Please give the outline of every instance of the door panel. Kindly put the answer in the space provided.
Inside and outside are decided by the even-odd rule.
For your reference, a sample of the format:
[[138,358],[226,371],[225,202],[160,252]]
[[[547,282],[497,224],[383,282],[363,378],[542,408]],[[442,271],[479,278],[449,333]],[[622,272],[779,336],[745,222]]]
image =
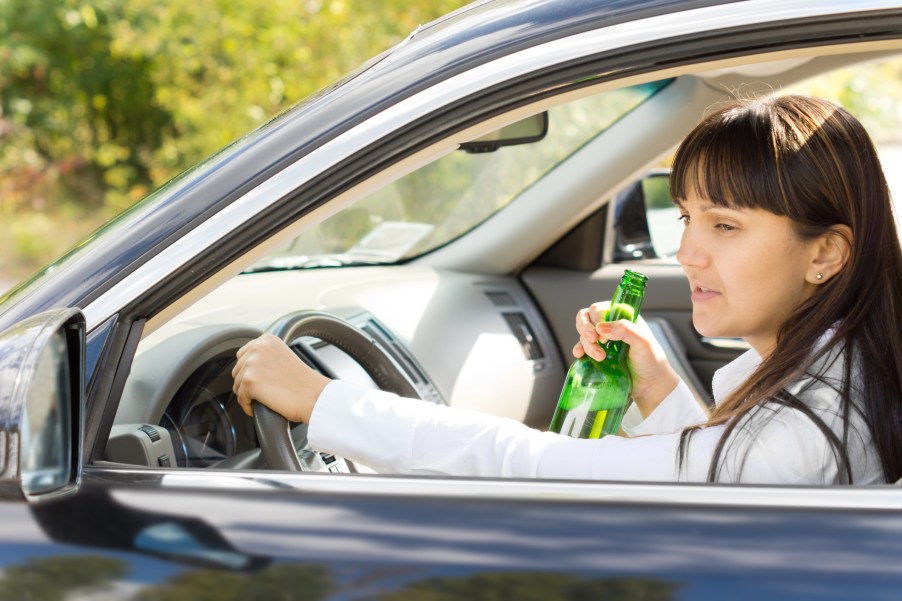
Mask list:
[[[22,555],[22,540],[10,535],[0,546],[7,589],[23,580],[22,598],[47,598],[47,566],[67,575],[82,566],[94,567],[93,578],[61,578],[57,588],[70,595],[81,593],[76,584],[106,585],[117,598],[169,599],[208,598],[413,601],[438,598],[634,599],[639,598],[698,600],[720,598],[728,588],[736,599],[860,598],[893,599],[902,584],[898,564],[902,543],[897,512],[876,510],[668,504],[664,502],[580,501],[562,496],[507,498],[468,494],[495,481],[398,479],[398,494],[385,494],[390,488],[376,485],[379,477],[335,476],[337,484],[317,493],[308,474],[272,473],[260,476],[198,472],[190,486],[173,486],[171,472],[91,469],[78,494],[5,517],[23,520],[13,534],[33,531],[49,564]],[[427,496],[401,494],[410,485],[420,486]],[[656,496],[637,485],[635,497],[649,499]],[[371,485],[383,494],[365,492]]]

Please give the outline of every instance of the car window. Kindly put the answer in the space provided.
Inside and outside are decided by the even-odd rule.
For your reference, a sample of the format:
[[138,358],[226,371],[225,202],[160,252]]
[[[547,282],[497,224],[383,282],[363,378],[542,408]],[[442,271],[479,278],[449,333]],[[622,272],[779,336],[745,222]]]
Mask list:
[[504,147],[488,153],[454,152],[394,182],[300,235],[290,243],[256,263],[249,271],[327,266],[357,263],[394,263],[426,253],[469,231],[507,205],[558,164],[668,84],[670,79],[610,91],[556,107],[549,111],[547,135],[540,142]]
[[[780,94],[798,93],[815,95],[839,103],[862,121],[875,143],[894,202],[898,229],[902,232],[902,171],[894,168],[902,159],[902,114],[898,109],[902,100],[902,87],[898,83],[898,74],[902,72],[902,59],[892,59],[835,71],[806,80],[776,92]],[[646,247],[640,257],[633,252],[633,247],[642,247],[642,240],[637,241],[635,232],[630,231],[631,236],[619,236],[631,242],[613,259],[622,260],[645,257],[673,259],[679,247],[682,228],[668,191],[668,166],[671,162],[671,156],[661,166],[648,173],[630,189],[633,195],[623,194],[618,201],[635,200],[637,190],[641,192],[647,223],[646,242],[650,242],[650,250]]]
[[652,246],[659,257],[674,257],[679,247],[683,227],[678,220],[679,214],[672,201],[669,191],[669,171],[662,170],[651,173],[640,181],[641,190],[645,201],[648,220],[648,225]]

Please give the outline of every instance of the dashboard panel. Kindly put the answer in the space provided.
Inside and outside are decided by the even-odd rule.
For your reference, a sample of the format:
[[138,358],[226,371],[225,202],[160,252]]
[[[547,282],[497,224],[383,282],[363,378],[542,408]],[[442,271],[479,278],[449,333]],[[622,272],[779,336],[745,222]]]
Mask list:
[[[171,440],[175,466],[199,468],[216,466],[246,469],[264,467],[252,419],[243,414],[231,391],[235,351],[285,315],[302,309],[331,313],[364,331],[401,369],[424,400],[509,417],[535,427],[547,427],[566,370],[556,344],[534,304],[516,280],[445,272],[419,267],[396,266],[391,268],[326,269],[240,275],[142,339],[114,421],[119,431],[150,425],[162,428]],[[292,344],[299,355],[328,375],[371,387],[376,385],[352,359],[332,345],[306,336]],[[106,461],[123,462],[108,451]],[[298,432],[299,444],[304,443],[304,432]]]
[[245,415],[238,404],[233,393],[231,372],[236,362],[234,352],[230,351],[209,359],[194,372],[179,389],[168,404],[158,425],[169,431],[173,446],[176,465],[180,467],[210,467],[259,447],[252,419]]

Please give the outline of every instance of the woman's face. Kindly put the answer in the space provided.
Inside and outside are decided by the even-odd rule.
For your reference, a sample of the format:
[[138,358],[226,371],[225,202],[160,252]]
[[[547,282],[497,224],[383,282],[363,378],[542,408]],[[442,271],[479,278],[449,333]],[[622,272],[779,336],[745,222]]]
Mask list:
[[743,338],[762,356],[768,355],[775,345],[778,330],[787,317],[812,293],[815,287],[806,282],[806,275],[814,253],[813,243],[804,241],[793,231],[790,219],[761,209],[722,208],[691,192],[679,208],[684,229],[677,257],[689,280],[692,297],[694,326],[702,336]]

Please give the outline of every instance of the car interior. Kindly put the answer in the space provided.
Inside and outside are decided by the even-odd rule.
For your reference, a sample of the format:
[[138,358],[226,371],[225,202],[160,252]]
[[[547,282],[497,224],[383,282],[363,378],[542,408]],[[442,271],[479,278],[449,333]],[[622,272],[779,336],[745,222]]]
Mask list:
[[[237,470],[275,468],[263,452],[253,421],[240,410],[232,392],[231,372],[239,346],[269,330],[283,335],[301,357],[327,375],[377,387],[372,375],[336,342],[293,326],[311,316],[329,315],[350,324],[375,342],[424,400],[511,418],[538,429],[548,428],[576,340],[573,316],[592,302],[608,299],[626,267],[648,275],[649,283],[641,314],[700,403],[710,403],[712,373],[748,348],[738,339],[703,339],[692,327],[689,288],[674,257],[682,227],[667,192],[667,162],[679,141],[712,106],[732,96],[819,90],[817,82],[840,70],[869,68],[896,60],[902,47],[892,41],[839,47],[806,48],[692,65],[602,83],[542,100],[468,128],[375,175],[309,213],[147,321],[122,394],[100,465]],[[321,472],[369,472],[368,468],[305,447],[305,425],[290,424],[302,469]],[[533,124],[540,129],[505,133],[504,128]],[[876,99],[887,91],[868,90]]]

